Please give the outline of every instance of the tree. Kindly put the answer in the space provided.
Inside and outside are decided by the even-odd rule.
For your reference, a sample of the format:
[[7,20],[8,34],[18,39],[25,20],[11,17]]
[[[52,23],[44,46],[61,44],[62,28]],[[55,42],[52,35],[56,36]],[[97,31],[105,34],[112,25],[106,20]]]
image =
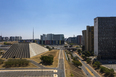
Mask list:
[[74,65],[78,67],[78,66],[82,66],[82,63],[78,61],[75,60],[71,61],[75,64]]
[[86,62],[90,64],[91,63],[91,59],[89,58],[88,57],[86,61],[88,61]]
[[94,64],[95,67],[95,64],[97,68],[100,68],[101,63],[98,61],[97,60]]
[[51,65],[53,62],[53,56],[51,55],[47,55],[49,56],[41,56],[41,58],[39,59],[41,59],[43,64]]
[[53,50],[48,46],[45,47],[49,49],[49,51]]
[[79,49],[77,50],[80,55],[81,51],[81,50]]

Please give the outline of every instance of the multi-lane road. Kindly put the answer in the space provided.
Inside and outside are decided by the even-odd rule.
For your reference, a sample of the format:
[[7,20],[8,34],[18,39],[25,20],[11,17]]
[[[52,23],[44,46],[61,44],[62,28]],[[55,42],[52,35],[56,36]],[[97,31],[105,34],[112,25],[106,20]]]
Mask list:
[[81,57],[76,53],[73,53],[73,55],[78,57],[79,58],[81,63],[82,63],[82,69],[86,75],[88,77],[101,77],[95,70],[86,63],[85,63]]

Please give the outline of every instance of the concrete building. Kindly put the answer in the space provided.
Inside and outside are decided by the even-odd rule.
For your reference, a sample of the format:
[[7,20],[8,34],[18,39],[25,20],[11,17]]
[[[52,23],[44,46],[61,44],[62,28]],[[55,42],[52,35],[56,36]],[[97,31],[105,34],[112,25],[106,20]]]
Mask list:
[[2,41],[2,36],[0,36],[0,41]]
[[98,59],[116,59],[116,17],[98,17],[94,19],[94,55],[98,56]]
[[10,39],[10,41],[15,41],[15,37],[13,36],[11,36]]
[[83,51],[87,49],[85,47],[86,45],[86,30],[83,30],[82,33],[82,49]]
[[15,41],[23,40],[22,39],[22,37],[20,36],[15,36]]
[[84,50],[89,51],[94,51],[94,26],[88,26],[85,28],[87,29],[82,31],[83,37],[83,42]]
[[77,38],[77,43],[78,45],[82,45],[82,35],[78,35]]
[[22,40],[22,37],[20,36],[11,36],[10,39],[10,41],[17,41]]
[[44,34],[42,36],[41,34],[41,39],[40,44],[51,45],[57,45],[64,44],[64,35],[62,34],[46,34],[48,35]]
[[7,37],[2,37],[3,42],[4,41],[8,41],[10,39]]
[[68,44],[69,43],[77,44],[77,37],[69,37],[67,40]]

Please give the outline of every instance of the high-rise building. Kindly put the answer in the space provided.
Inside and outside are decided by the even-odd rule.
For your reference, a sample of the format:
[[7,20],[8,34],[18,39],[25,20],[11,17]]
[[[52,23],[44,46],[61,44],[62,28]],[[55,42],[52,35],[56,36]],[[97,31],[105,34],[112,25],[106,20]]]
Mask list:
[[98,17],[94,19],[94,55],[98,56],[98,59],[116,59],[116,17]]
[[86,50],[86,46],[85,48],[86,44],[86,30],[83,30],[82,33],[82,49],[83,51]]
[[83,37],[83,44],[84,50],[89,51],[94,51],[94,26],[88,26],[85,28],[87,29],[82,31]]
[[78,45],[82,45],[82,35],[78,35],[77,38],[77,43]]

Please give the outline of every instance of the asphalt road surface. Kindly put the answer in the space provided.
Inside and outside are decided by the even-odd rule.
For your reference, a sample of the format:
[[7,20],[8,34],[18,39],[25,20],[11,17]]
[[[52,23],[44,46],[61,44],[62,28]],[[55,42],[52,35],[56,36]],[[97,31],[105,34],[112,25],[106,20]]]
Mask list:
[[65,77],[65,73],[64,60],[64,54],[62,50],[60,50],[59,57],[59,66],[58,64],[59,68],[58,66],[59,70],[59,75],[57,76],[61,77]]
[[96,72],[95,70],[91,68],[91,67],[80,58],[79,55],[78,55],[75,53],[72,54],[78,57],[79,57],[80,60],[82,64],[82,69],[85,73],[87,77],[99,77],[101,76],[97,73]]

